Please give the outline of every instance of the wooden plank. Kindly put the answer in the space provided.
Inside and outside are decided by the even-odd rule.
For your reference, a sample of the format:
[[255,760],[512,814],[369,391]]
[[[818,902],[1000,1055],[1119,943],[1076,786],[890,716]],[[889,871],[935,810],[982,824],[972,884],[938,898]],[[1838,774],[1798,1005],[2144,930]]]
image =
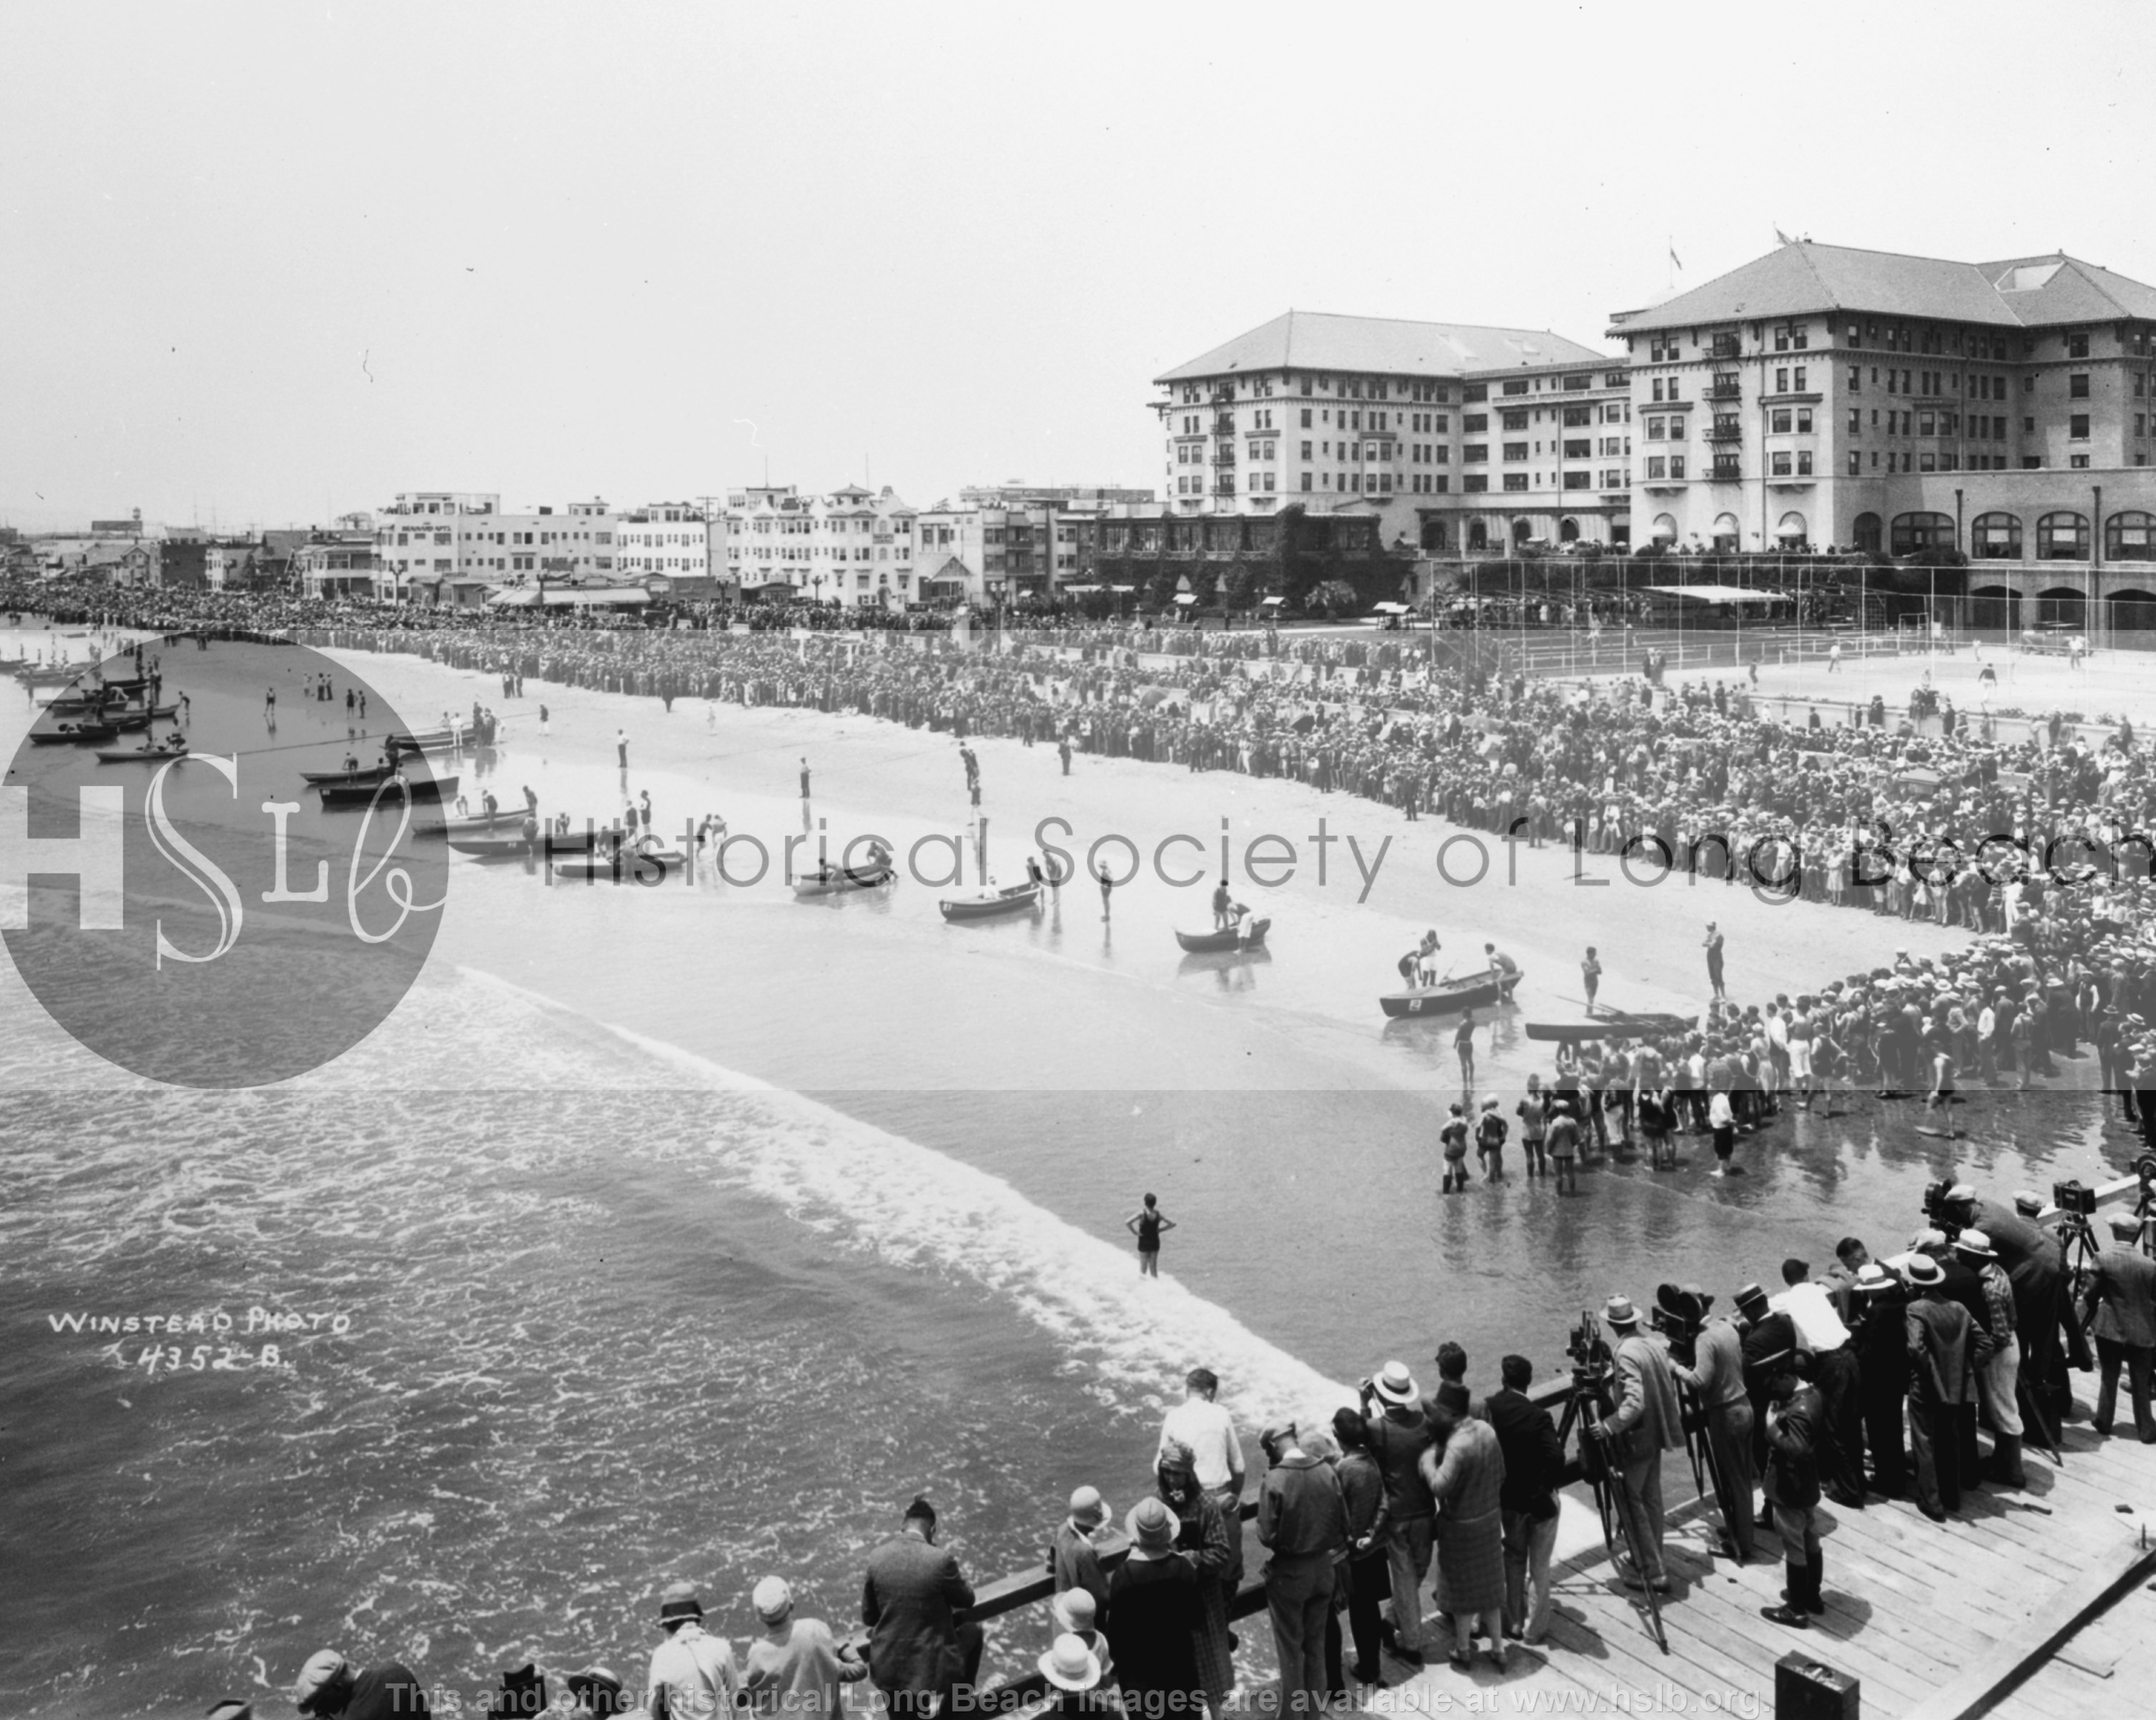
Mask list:
[[2131,1544],[2118,1549],[2089,1549],[2087,1574],[2053,1599],[2019,1635],[2005,1640],[1960,1677],[1938,1691],[1904,1717],[1904,1720],[1958,1720],[1983,1712],[1998,1697],[2018,1685],[2089,1619],[2156,1569],[2156,1550]]

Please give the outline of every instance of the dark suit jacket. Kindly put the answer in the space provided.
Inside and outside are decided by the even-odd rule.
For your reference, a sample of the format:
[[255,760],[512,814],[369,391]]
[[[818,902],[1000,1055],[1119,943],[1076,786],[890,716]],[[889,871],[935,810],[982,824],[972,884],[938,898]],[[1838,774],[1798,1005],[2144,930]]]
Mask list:
[[1524,1512],[1543,1510],[1562,1477],[1564,1459],[1554,1423],[1548,1411],[1532,1403],[1525,1394],[1507,1387],[1491,1394],[1486,1404],[1486,1419],[1497,1435],[1505,1466],[1505,1478],[1499,1492],[1502,1509]]
[[2156,1260],[2116,1244],[2097,1255],[2094,1263],[2092,1290],[2097,1306],[2093,1327],[2094,1335],[2137,1348],[2156,1347]]
[[975,1594],[951,1554],[908,1533],[882,1544],[869,1556],[861,1617],[871,1630],[868,1657],[873,1680],[881,1690],[935,1693],[950,1690],[963,1676],[964,1656],[957,1640],[957,1611],[972,1605]]

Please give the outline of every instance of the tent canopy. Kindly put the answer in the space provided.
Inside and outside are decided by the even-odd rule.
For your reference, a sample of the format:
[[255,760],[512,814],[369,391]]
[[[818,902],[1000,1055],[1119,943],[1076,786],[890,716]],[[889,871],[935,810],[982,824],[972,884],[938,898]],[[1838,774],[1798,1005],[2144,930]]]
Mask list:
[[1732,586],[1717,584],[1651,585],[1646,589],[1659,594],[1672,595],[1711,603],[1769,603],[1777,600],[1775,594]]
[[[635,607],[649,603],[649,593],[640,586],[623,587],[547,588],[543,590],[543,603],[546,607]],[[497,590],[485,599],[490,606],[506,608],[539,607],[542,599],[542,589],[535,586]]]

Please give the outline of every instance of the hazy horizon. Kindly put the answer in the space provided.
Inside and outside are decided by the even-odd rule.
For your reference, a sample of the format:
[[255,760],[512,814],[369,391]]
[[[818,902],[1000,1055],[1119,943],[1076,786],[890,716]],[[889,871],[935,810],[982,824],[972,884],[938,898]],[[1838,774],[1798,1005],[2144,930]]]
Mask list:
[[619,508],[770,480],[817,492],[863,480],[923,507],[966,486],[1011,480],[1164,487],[1151,377],[1291,308],[1548,329],[1601,349],[1609,313],[1705,280],[1773,248],[1775,229],[1830,243],[1979,260],[2060,249],[2156,281],[2156,239],[2113,232],[2148,153],[2133,89],[2156,10],[2098,0],[2046,19],[1996,3],[1772,15],[1691,3],[1626,9],[1619,25],[1579,8],[1527,1],[1497,10],[1094,8],[1063,19],[1003,7],[372,7],[19,5],[0,13],[0,42],[16,74],[0,115],[0,198],[12,238],[0,298],[0,521],[39,531],[124,516],[231,531],[325,521],[417,488],[495,491],[512,510],[603,495]]

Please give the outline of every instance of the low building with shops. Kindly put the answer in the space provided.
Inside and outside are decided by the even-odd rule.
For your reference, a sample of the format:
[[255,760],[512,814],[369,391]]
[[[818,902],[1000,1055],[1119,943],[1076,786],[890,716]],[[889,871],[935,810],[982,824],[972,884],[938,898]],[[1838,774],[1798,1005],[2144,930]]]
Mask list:
[[1383,541],[1384,521],[1377,509],[1312,515],[1293,505],[1273,515],[1188,516],[1174,513],[1081,519],[1074,522],[1077,578],[1069,583],[1108,592],[1123,589],[1139,607],[1168,608],[1182,597],[1194,600],[1183,607],[1249,611],[1276,607],[1293,614],[1327,606],[1317,598],[1325,586],[1345,587],[1353,600],[1333,607],[1362,611],[1378,603],[1415,600],[1417,557]]

